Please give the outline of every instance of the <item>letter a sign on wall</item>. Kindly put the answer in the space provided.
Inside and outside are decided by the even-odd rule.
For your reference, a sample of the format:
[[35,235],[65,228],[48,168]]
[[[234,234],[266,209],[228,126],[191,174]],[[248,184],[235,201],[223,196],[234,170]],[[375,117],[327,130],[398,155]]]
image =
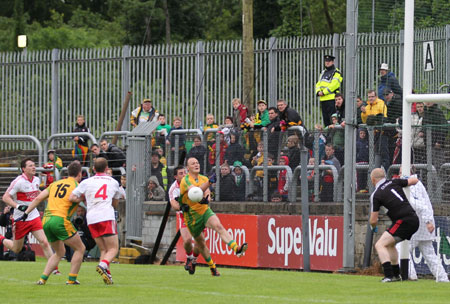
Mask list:
[[424,67],[424,71],[430,71],[434,70],[434,41],[430,41],[428,42],[424,42],[423,45],[423,57]]

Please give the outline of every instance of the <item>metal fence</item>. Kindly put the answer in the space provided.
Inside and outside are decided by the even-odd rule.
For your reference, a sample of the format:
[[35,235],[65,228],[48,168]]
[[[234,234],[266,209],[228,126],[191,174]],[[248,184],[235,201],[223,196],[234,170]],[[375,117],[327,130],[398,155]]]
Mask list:
[[[128,111],[136,108],[143,98],[152,98],[155,108],[167,116],[169,124],[174,116],[182,116],[184,128],[197,128],[202,126],[206,113],[213,113],[219,124],[232,110],[231,100],[235,97],[242,97],[242,41],[220,41],[200,42],[147,46],[127,46],[104,49],[75,49],[0,53],[0,134],[13,134],[32,135],[43,141],[52,134],[72,131],[78,114],[84,115],[92,133],[98,138],[101,133],[115,129],[124,97],[129,90],[133,95]],[[314,94],[314,86],[323,67],[323,54],[332,53],[336,56],[336,66],[343,70],[345,59],[345,35],[334,34],[321,36],[274,38],[255,40],[255,100],[266,99],[273,106],[278,98],[285,98],[292,107],[300,112],[309,128],[321,120],[319,101]],[[415,31],[415,49],[414,87],[425,93],[435,93],[439,86],[450,81],[450,26]],[[344,82],[346,73],[357,73],[357,93],[364,96],[367,90],[376,87],[378,79],[378,67],[381,62],[387,62],[401,81],[402,77],[402,32],[358,34],[358,64],[354,71],[344,71]],[[423,72],[423,41],[434,41],[435,70]],[[31,147],[30,143],[0,143],[0,149]],[[128,114],[121,130],[130,130]]]

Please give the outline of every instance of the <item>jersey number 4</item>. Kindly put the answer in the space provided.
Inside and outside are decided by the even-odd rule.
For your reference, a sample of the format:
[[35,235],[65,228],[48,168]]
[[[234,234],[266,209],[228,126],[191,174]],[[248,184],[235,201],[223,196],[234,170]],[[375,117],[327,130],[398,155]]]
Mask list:
[[101,198],[102,200],[106,200],[107,198],[107,184],[103,184],[105,185],[102,185],[96,193],[94,197],[95,198]]

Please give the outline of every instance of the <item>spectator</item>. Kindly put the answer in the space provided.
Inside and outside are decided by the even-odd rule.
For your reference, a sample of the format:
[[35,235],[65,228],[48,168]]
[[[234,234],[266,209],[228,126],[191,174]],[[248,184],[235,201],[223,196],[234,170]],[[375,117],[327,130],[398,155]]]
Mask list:
[[[89,149],[88,140],[89,142],[89,137],[87,136],[76,136],[72,139],[75,141],[75,147],[72,153],[73,158],[78,160],[84,165],[86,161],[87,154]],[[77,117],[77,121],[74,129],[73,130],[74,133],[85,132],[90,133],[90,129],[86,126],[85,119],[83,115],[78,115]]]
[[292,135],[288,137],[287,141],[287,145],[288,149],[287,154],[289,161],[289,165],[293,172],[300,163],[300,156],[299,139],[296,135]]
[[[63,166],[62,159],[55,155],[55,150],[49,150],[48,153],[48,162],[44,164],[43,168],[45,169],[49,169],[60,170]],[[49,186],[50,184],[54,182],[55,178],[54,171],[50,171],[52,172],[43,172],[43,174],[46,178],[45,179],[45,188]],[[44,178],[42,181],[42,186],[44,186]]]
[[[218,124],[215,123],[215,119],[213,114],[209,113],[211,114],[207,114],[206,119],[206,124],[204,127],[204,131],[208,130],[209,129],[215,129],[219,128]],[[215,133],[207,133],[207,138],[206,136],[207,144],[208,148],[213,146],[212,145],[215,143]]]
[[248,109],[242,103],[241,105],[241,101],[239,98],[235,98],[232,100],[233,110],[233,115],[232,119],[233,123],[235,129],[238,130],[241,128],[241,124],[245,123],[248,113]]
[[[358,129],[358,137],[356,143],[356,164],[369,164],[369,145],[368,141],[367,132],[365,129]],[[367,177],[368,175],[366,170],[356,170],[357,178],[357,191],[361,193],[367,193]]]
[[[367,121],[369,117],[374,118],[374,116],[387,117],[387,109],[383,100],[379,99],[375,90],[369,90],[367,94],[368,94],[368,99],[366,107],[365,105],[361,106],[361,118],[363,123],[367,123]],[[384,119],[381,119],[374,124],[380,124],[384,122]],[[369,122],[368,124],[373,124]]]
[[385,89],[389,89],[391,90],[402,99],[403,91],[398,81],[393,72],[389,72],[389,68],[387,63],[382,63],[379,69],[380,79],[378,87],[378,95],[383,101],[386,98],[382,97]]
[[320,76],[319,80],[316,84],[315,91],[316,95],[320,98],[322,112],[323,122],[326,127],[331,124],[330,118],[332,114],[336,112],[335,103],[335,94],[340,92],[340,87],[343,80],[343,77],[339,69],[335,68],[334,61],[335,57],[330,55],[325,55],[324,58],[325,64],[325,68],[322,72]]
[[[221,166],[224,163],[225,159],[225,153],[228,147],[228,146],[225,140],[225,135],[222,133],[224,132],[219,131],[220,133],[219,138],[220,136],[220,144],[219,151],[220,160],[219,162]],[[210,147],[209,160],[209,164],[212,166],[214,166],[216,161],[216,144],[215,142],[211,148]]]
[[230,166],[226,163],[225,163],[221,165],[220,188],[220,201],[232,201],[236,200],[235,195],[237,189],[234,176],[232,174],[231,176],[231,171]]
[[[277,188],[278,192],[281,196],[283,201],[286,201],[288,198],[288,194],[289,186],[290,182],[289,177],[287,174],[287,170],[285,169],[283,170],[279,170],[278,173],[278,186]],[[280,156],[279,161],[279,165],[282,166],[289,166],[289,158],[286,156]]]
[[194,144],[187,155],[187,158],[191,157],[195,157],[197,159],[200,164],[200,170],[201,174],[205,174],[205,157],[207,153],[207,150],[203,144],[202,141],[201,137],[199,135],[195,135],[193,140]]
[[167,166],[167,161],[165,157],[164,156],[164,150],[160,147],[162,146],[155,146],[154,149],[154,151],[158,152],[160,156],[160,162],[165,166]]
[[[257,149],[256,154],[252,157],[251,164],[253,166],[263,166],[264,158],[264,147],[263,142],[261,142],[257,145]],[[262,191],[262,182],[264,174],[263,170],[257,170],[255,174],[255,178],[254,181],[256,186],[255,189],[255,196],[261,195]]]
[[366,106],[367,104],[362,100],[361,96],[358,96],[356,100],[357,112],[357,124],[359,125],[363,123],[362,121],[361,114],[361,108],[362,106]]
[[241,164],[244,160],[245,149],[242,147],[239,141],[239,133],[235,132],[231,132],[230,135],[230,144],[227,149],[226,149],[224,158],[225,160],[228,164],[233,164],[237,161],[241,162]]
[[115,145],[107,142],[108,141],[104,139],[100,142],[100,146],[105,155],[107,160],[108,160],[108,167],[111,168],[117,168],[125,166],[126,162],[126,157],[123,151]]
[[[314,201],[315,200],[314,193],[314,180],[315,170],[313,169],[308,169],[307,172],[308,187],[309,199],[310,201]],[[314,157],[310,157],[308,161],[308,166],[315,166],[315,159]]]
[[[98,158],[105,158],[106,160],[106,155],[100,148],[98,144],[92,144],[90,148],[90,150],[92,154],[92,163],[94,163],[95,159]],[[94,166],[92,166],[91,170],[95,175],[95,171]]]
[[[325,146],[327,143],[327,139],[323,131],[324,131],[322,125],[318,124],[316,124],[315,127],[316,132],[320,133],[319,134],[318,138],[319,144],[319,164],[325,155]],[[313,150],[313,154],[314,156],[314,152],[315,146],[314,144]]]
[[278,192],[276,191],[271,195],[270,200],[271,202],[275,202],[276,203],[284,201],[283,200],[283,196]]
[[[441,109],[439,109],[438,105],[431,102],[425,102],[424,116],[423,121],[423,126],[432,125],[436,125],[430,128],[432,129],[431,133],[432,137],[431,141],[432,153],[432,162],[435,167],[439,169],[443,162],[444,164],[444,147],[445,139],[447,135],[448,126],[447,121]],[[426,132],[425,134],[425,141],[426,139]]]
[[233,170],[233,174],[235,181],[236,186],[235,199],[237,201],[245,201],[246,187],[246,177],[242,169],[242,163],[239,161],[235,161],[233,164],[234,169]]
[[157,111],[152,105],[152,101],[149,99],[144,99],[141,105],[137,108],[132,111],[131,117],[130,121],[133,127],[135,127],[140,123],[149,121],[153,121],[157,119],[159,115]]
[[260,129],[270,124],[270,120],[267,108],[267,102],[264,100],[259,100],[257,103],[258,112],[257,112],[254,120],[249,123],[249,124],[251,128]]
[[[269,198],[278,188],[278,175],[277,171],[271,170],[269,170],[268,173],[268,192]],[[268,153],[267,157],[268,167],[274,165],[274,158],[272,154]]]
[[335,105],[336,111],[338,122],[342,127],[345,127],[345,100],[342,94],[340,93],[336,93],[335,96]]
[[338,118],[338,114],[334,113],[331,117],[332,124],[324,129],[324,131],[327,131],[327,142],[332,143],[335,150],[335,155],[338,159],[341,164],[345,163],[344,162],[344,155],[345,135],[344,130],[340,124],[339,123]]
[[273,107],[269,107],[268,111],[270,122],[267,126],[268,134],[268,152],[274,155],[275,159],[279,158],[278,157],[278,151],[280,143],[280,121],[277,108]]
[[424,103],[418,102],[416,105],[416,112],[412,113],[411,122],[412,127],[413,125],[411,137],[412,141],[413,157],[413,163],[418,164],[422,164],[426,163],[426,147],[424,139],[425,135],[424,131],[421,127],[423,123],[424,113],[425,109]]
[[[322,173],[321,187],[320,198],[321,202],[333,202],[334,176],[333,178],[332,170],[323,170]],[[325,148],[325,157],[322,161],[322,165],[333,165],[336,169],[339,174],[341,166],[338,159],[334,155],[334,148],[332,144],[327,144]]]
[[152,175],[149,179],[148,184],[148,194],[147,196],[150,201],[163,201],[165,198],[166,194],[164,190],[160,185],[157,177]]
[[167,171],[167,167],[163,165],[160,161],[160,155],[158,152],[154,151],[152,152],[151,161],[151,176],[155,176],[158,180],[158,185],[160,185],[165,189],[167,189],[168,181]]
[[292,126],[303,126],[303,122],[298,112],[288,106],[286,101],[284,100],[278,100],[277,102],[277,106],[279,113],[280,124],[281,130],[285,130]]
[[[390,88],[385,88],[383,93],[385,102],[387,109],[387,118],[386,122],[391,123],[396,123],[402,116],[402,96],[395,94]],[[396,146],[396,142],[398,138],[398,134],[395,127],[383,127],[383,135],[388,137],[388,141],[389,153],[390,159],[393,159],[394,153]],[[399,153],[398,159],[396,163],[401,163],[401,153]]]
[[156,138],[156,145],[160,146],[164,148],[166,139],[171,129],[170,125],[166,123],[166,119],[165,114],[160,113],[158,117],[159,124],[156,129],[157,132],[155,136]]
[[[174,160],[174,155],[176,147],[175,146],[175,134],[171,133],[175,130],[183,130],[181,117],[174,117],[173,121],[173,125],[168,135],[168,139],[166,142],[166,144],[170,145],[171,149],[172,157],[171,159]],[[175,166],[182,165],[184,162],[185,157],[186,153],[185,148],[186,134],[177,134],[179,137],[179,147],[178,145],[179,153],[179,162],[178,164],[174,164]]]
[[120,184],[123,189],[126,190],[126,188],[127,184],[126,186],[127,181],[126,174],[122,174],[121,177]]
[[[229,116],[226,116],[224,120],[224,123],[218,127],[218,129],[223,135],[224,133],[224,139],[228,146],[230,143],[230,134],[232,130],[236,130],[233,126],[233,117]],[[214,141],[215,143],[215,139],[214,137]]]

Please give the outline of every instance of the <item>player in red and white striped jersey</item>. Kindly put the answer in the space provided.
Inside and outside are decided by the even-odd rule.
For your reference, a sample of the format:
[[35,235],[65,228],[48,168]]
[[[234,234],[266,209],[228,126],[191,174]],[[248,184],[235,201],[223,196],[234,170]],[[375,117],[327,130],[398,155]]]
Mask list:
[[[40,182],[39,178],[35,176],[36,172],[36,168],[35,164],[31,159],[27,158],[22,161],[21,164],[22,175],[18,176],[11,184],[5,193],[2,198],[4,202],[14,208],[14,219],[21,217],[34,198],[38,196],[40,192],[39,188]],[[46,257],[49,258],[53,253],[43,230],[42,224],[39,213],[35,208],[28,216],[27,220],[15,222],[15,226],[14,241],[6,239],[0,235],[0,242],[3,242],[4,246],[16,253],[20,252],[23,248],[25,236],[31,232],[33,235],[39,242]]]
[[112,284],[113,282],[109,269],[109,265],[118,252],[118,248],[117,223],[116,223],[114,210],[123,194],[119,191],[119,185],[117,181],[105,173],[108,168],[106,158],[98,157],[94,163],[94,167],[97,174],[81,182],[77,188],[73,191],[69,199],[71,202],[78,202],[85,200],[87,204],[87,209],[86,220],[92,236],[100,250],[100,262],[96,269],[103,279],[106,284]]

